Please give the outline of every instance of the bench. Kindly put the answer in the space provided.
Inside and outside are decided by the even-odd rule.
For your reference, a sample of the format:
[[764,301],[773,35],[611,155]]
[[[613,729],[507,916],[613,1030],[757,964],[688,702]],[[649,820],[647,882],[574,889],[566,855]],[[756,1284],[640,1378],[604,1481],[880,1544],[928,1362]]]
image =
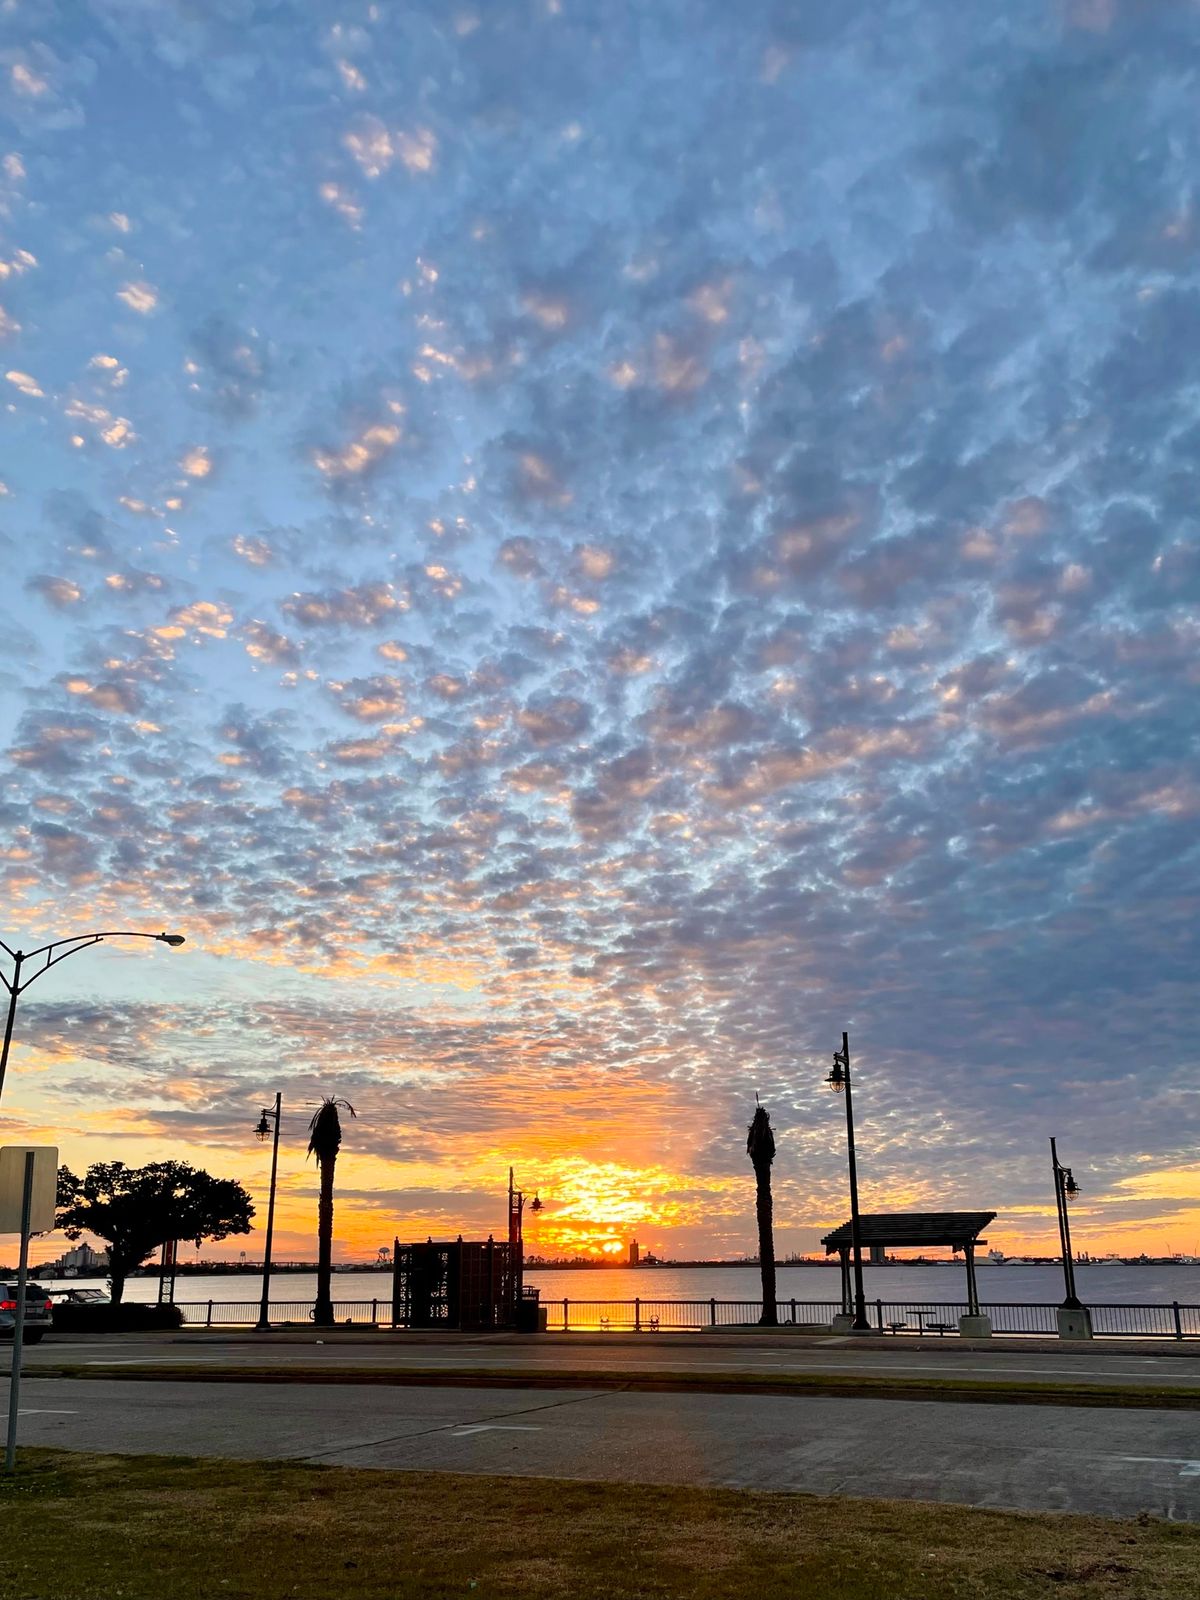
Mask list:
[[905,1321],[889,1321],[886,1325],[893,1335],[897,1335],[899,1331],[909,1329],[909,1324]]

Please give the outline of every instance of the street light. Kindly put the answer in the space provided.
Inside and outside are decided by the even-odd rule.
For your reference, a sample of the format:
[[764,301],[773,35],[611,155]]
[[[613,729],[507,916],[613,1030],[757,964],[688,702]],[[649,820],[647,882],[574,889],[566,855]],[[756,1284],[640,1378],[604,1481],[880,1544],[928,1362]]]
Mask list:
[[1055,1186],[1056,1200],[1065,1285],[1065,1295],[1061,1310],[1082,1310],[1082,1302],[1077,1298],[1074,1272],[1074,1262],[1070,1237],[1068,1203],[1081,1193],[1070,1168],[1061,1164],[1057,1155],[1056,1140],[1053,1136],[1050,1140]]
[[[183,935],[119,930],[84,934],[54,941],[29,952],[14,950],[0,939],[0,949],[14,962],[11,976],[0,972],[0,981],[9,992],[10,999],[2,1049],[0,1049],[0,1095],[2,1092],[15,1020],[18,997],[31,983],[60,961],[108,938],[125,937],[147,939],[176,948],[186,943]],[[22,972],[26,964],[34,961],[43,956],[45,961],[22,980]]]
[[264,1255],[263,1276],[259,1318],[256,1327],[261,1330],[269,1329],[269,1308],[271,1264],[279,1139],[281,1112],[281,1092],[276,1093],[274,1109],[264,1108],[255,1129],[258,1140],[264,1142],[270,1133],[272,1122],[274,1130],[268,1210]]
[[834,1092],[845,1094],[851,1215],[851,1236],[854,1276],[854,1316],[850,1332],[857,1334],[871,1333],[866,1311],[862,1266],[861,1241],[852,1103],[852,1086],[848,1034],[844,1031],[842,1035],[842,1050],[834,1053],[832,1069],[825,1080]]

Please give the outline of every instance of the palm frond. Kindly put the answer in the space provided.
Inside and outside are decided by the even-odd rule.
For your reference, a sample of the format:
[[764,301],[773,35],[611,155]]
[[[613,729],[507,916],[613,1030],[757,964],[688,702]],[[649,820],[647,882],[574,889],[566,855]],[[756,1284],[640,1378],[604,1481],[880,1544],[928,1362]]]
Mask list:
[[775,1145],[768,1112],[760,1105],[756,1109],[747,1131],[747,1153],[755,1166],[772,1161],[775,1154]]
[[354,1108],[348,1101],[335,1097],[326,1097],[318,1108],[310,1122],[310,1135],[307,1154],[315,1154],[319,1166],[336,1158],[341,1145],[342,1135],[339,1109],[348,1111],[352,1119],[356,1114]]

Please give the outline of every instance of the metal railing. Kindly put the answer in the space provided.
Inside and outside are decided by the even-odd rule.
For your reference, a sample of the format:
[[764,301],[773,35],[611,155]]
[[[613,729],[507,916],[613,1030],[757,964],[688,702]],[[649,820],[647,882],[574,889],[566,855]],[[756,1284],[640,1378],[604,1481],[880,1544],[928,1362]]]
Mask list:
[[[188,1326],[253,1326],[258,1322],[259,1302],[209,1300],[194,1302],[175,1302]],[[356,1301],[333,1301],[334,1323],[366,1326],[392,1326],[391,1301],[390,1297]],[[311,1325],[314,1306],[313,1300],[269,1302],[269,1318],[272,1324],[292,1324]]]
[[[762,1300],[657,1300],[592,1300],[563,1298],[538,1302],[547,1313],[547,1331],[633,1332],[690,1331],[758,1325]],[[1094,1304],[1089,1307],[1096,1337],[1200,1339],[1200,1305],[1165,1302],[1154,1304]],[[868,1317],[874,1330],[899,1336],[957,1331],[958,1320],[968,1309],[965,1302],[893,1301],[867,1301]],[[993,1302],[980,1305],[996,1334],[1057,1336],[1057,1303]],[[253,1326],[258,1320],[258,1301],[177,1302],[187,1325],[209,1327]],[[334,1321],[337,1325],[393,1327],[391,1299],[334,1301]],[[827,1327],[842,1309],[840,1301],[808,1301],[776,1300],[779,1325]],[[269,1310],[271,1324],[312,1326],[313,1301],[272,1301]]]

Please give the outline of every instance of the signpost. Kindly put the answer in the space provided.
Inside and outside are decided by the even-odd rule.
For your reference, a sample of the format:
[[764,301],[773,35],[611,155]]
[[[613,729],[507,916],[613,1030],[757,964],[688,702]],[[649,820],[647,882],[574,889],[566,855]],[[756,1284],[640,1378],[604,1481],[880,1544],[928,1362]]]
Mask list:
[[5,1472],[14,1471],[22,1360],[30,1234],[50,1231],[54,1228],[57,1185],[58,1152],[56,1147],[32,1147],[10,1146],[0,1148],[0,1233],[18,1233],[20,1238],[17,1296],[13,1336],[5,1462]]

